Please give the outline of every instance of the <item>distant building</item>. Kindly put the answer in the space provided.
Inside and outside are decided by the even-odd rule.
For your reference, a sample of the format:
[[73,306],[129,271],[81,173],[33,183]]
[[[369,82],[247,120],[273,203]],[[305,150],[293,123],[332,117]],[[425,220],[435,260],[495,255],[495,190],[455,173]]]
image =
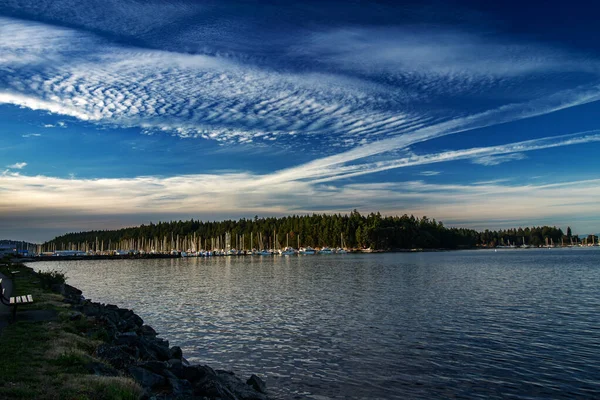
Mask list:
[[0,244],[0,257],[3,257],[9,255],[15,255],[17,254],[17,250],[15,246],[6,244]]

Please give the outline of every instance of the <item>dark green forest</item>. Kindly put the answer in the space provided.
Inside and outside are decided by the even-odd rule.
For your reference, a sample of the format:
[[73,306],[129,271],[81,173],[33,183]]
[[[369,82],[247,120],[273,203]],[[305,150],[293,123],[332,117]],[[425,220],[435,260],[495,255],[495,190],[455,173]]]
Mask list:
[[445,227],[443,223],[427,217],[418,218],[413,216],[382,216],[379,212],[361,216],[356,210],[347,215],[333,214],[319,214],[296,216],[246,219],[205,222],[197,220],[162,222],[115,230],[93,231],[66,234],[55,238],[44,245],[60,249],[71,248],[74,244],[103,242],[103,248],[108,248],[107,243],[118,246],[144,243],[162,241],[172,243],[175,237],[180,238],[182,243],[189,243],[193,237],[196,243],[205,244],[216,238],[221,238],[230,233],[232,246],[236,244],[243,249],[249,249],[252,236],[254,247],[285,247],[287,240],[291,246],[297,247],[299,238],[300,246],[323,247],[369,248],[383,250],[416,249],[447,249],[470,248],[482,246],[490,247],[509,244],[539,246],[551,241],[556,244],[577,239],[568,231],[568,236],[563,234],[561,229],[549,226],[480,232],[470,229]]

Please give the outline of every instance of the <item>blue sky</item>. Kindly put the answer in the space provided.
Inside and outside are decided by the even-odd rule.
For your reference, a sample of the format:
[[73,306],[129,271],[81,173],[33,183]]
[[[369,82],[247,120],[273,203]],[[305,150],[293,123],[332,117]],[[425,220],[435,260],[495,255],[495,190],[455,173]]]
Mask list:
[[50,1],[0,0],[0,237],[40,241],[68,231],[115,228],[152,221],[189,218],[214,219],[321,212],[380,211],[384,214],[426,215],[453,225],[479,229],[551,224],[583,233],[599,232],[600,155],[600,46],[597,41],[597,6],[563,7],[545,2],[411,2],[351,2],[329,1],[290,3],[233,1]]

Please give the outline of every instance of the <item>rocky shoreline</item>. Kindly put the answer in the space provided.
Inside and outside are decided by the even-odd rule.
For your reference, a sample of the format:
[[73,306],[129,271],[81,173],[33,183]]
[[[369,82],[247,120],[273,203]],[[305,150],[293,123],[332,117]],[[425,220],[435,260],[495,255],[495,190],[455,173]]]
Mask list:
[[145,389],[144,399],[182,400],[187,399],[206,400],[210,399],[233,400],[268,400],[266,386],[262,379],[255,375],[244,381],[230,371],[215,370],[205,365],[192,365],[184,358],[180,346],[170,346],[168,341],[159,337],[154,329],[144,323],[143,319],[129,309],[120,308],[116,305],[96,303],[85,299],[80,290],[64,283],[53,288],[65,297],[64,301],[71,304],[72,310],[69,319],[74,320],[86,319],[92,322],[94,329],[85,334],[100,338],[105,342],[96,349],[96,356],[106,363],[95,362],[89,363],[86,367],[90,373],[103,376],[129,376]]

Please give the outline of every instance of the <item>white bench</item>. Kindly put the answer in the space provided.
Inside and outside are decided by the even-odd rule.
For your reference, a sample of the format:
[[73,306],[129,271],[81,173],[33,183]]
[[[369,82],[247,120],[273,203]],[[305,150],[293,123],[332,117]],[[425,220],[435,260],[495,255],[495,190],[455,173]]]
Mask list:
[[1,290],[0,301],[4,304],[8,306],[13,307],[12,312],[12,317],[14,322],[16,319],[16,312],[18,304],[26,304],[33,303],[33,299],[32,295],[15,296],[9,298],[5,297],[5,289],[2,285],[2,278],[0,278],[0,286]]

